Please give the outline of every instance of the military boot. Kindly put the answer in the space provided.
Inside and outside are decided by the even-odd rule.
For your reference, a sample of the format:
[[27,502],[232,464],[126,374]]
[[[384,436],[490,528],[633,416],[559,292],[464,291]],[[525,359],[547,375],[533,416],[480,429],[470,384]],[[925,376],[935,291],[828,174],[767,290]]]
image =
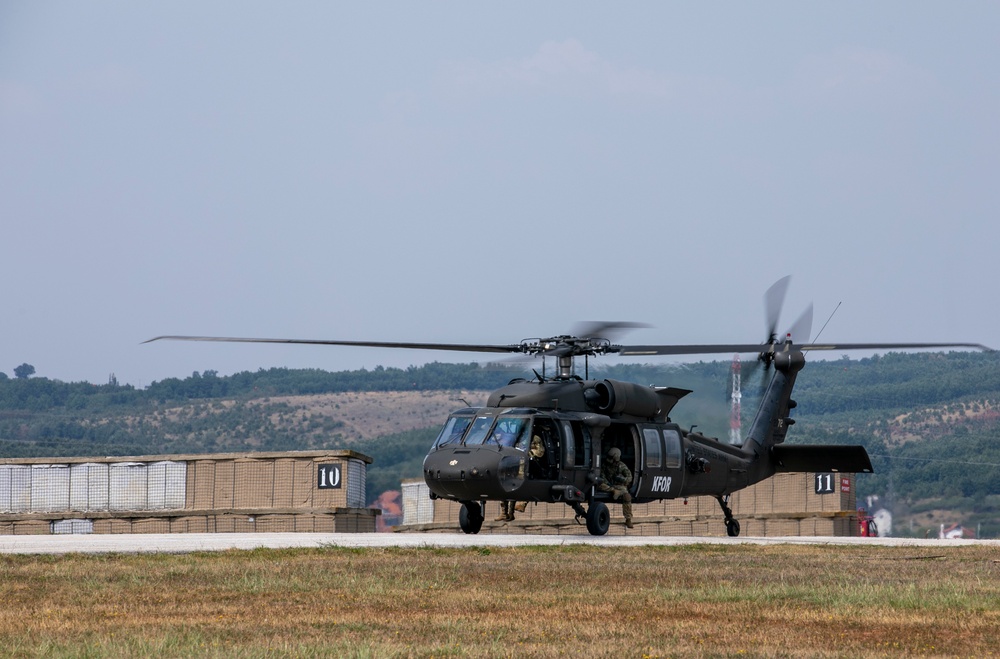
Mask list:
[[499,522],[503,522],[510,521],[514,519],[513,510],[513,502],[503,501],[501,504],[502,508],[501,515],[495,518],[495,521]]

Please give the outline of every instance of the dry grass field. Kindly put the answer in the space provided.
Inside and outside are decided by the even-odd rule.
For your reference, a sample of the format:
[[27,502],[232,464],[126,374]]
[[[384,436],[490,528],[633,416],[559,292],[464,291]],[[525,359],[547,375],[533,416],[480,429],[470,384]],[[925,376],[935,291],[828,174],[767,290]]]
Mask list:
[[504,549],[373,549],[265,550],[193,554],[26,556],[3,556],[0,584],[0,655],[16,657],[193,656],[226,657],[547,657],[806,656],[810,657],[997,656],[1000,633],[1000,556],[991,548],[923,548],[693,545],[618,549],[581,546]]

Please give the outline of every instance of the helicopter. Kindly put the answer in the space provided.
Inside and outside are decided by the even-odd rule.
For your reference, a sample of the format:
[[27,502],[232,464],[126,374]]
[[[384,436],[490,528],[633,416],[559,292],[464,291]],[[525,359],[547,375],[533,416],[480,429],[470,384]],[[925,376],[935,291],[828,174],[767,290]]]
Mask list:
[[[630,475],[624,500],[639,503],[696,496],[713,496],[724,514],[727,536],[738,537],[741,526],[728,505],[730,494],[783,472],[874,472],[863,445],[784,445],[797,403],[791,396],[798,375],[805,365],[805,352],[824,350],[868,350],[953,348],[991,349],[976,343],[794,343],[793,337],[810,335],[812,305],[780,340],[775,332],[789,277],[777,281],[764,296],[768,330],[766,342],[755,344],[621,345],[606,337],[645,325],[627,322],[592,323],[579,332],[503,345],[253,338],[167,335],[145,341],[171,340],[326,345],[510,354],[543,359],[541,373],[534,369],[534,379],[516,378],[490,394],[484,407],[467,406],[450,413],[423,462],[423,476],[432,497],[460,502],[459,527],[467,535],[481,531],[486,501],[563,503],[573,508],[576,518],[594,536],[606,535],[610,526],[610,508],[623,493],[612,488],[602,473],[602,460],[624,463]],[[589,359],[601,356],[638,357],[707,354],[755,354],[765,376],[773,369],[752,422],[741,444],[728,443],[679,426],[669,417],[673,407],[692,390],[589,378]],[[556,359],[555,374],[546,375],[545,359]],[[575,359],[585,360],[584,377],[576,374]]]

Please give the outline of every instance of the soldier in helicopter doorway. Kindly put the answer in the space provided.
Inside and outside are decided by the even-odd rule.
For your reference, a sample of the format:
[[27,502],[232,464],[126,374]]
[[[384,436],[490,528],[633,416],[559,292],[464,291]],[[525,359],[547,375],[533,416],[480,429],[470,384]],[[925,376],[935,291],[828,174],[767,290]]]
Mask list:
[[611,492],[614,500],[622,499],[622,509],[626,528],[633,528],[631,498],[628,489],[632,482],[632,473],[621,460],[621,451],[617,448],[612,448],[608,452],[601,469],[602,475],[601,482],[596,486],[600,491]]

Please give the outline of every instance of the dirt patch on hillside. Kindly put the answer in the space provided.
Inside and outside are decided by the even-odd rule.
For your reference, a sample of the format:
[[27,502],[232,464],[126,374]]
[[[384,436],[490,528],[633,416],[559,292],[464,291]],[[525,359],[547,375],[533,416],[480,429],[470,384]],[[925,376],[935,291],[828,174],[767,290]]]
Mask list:
[[455,390],[450,391],[390,392],[358,392],[296,396],[274,397],[252,401],[248,404],[283,403],[293,409],[292,415],[314,422],[326,418],[342,423],[340,432],[348,439],[369,439],[411,430],[441,425],[451,411],[466,406],[462,399],[475,407],[484,405],[490,392],[480,391]]
[[116,424],[130,434],[147,439],[154,452],[173,452],[173,447],[183,444],[183,452],[214,452],[236,450],[284,450],[290,445],[302,450],[338,446],[414,430],[441,427],[451,411],[468,406],[484,406],[489,395],[487,391],[463,390],[430,391],[358,392],[226,399],[199,399],[186,404],[151,410],[147,414],[95,419],[94,424]]
[[996,401],[985,400],[981,401],[963,402],[918,410],[895,417],[888,423],[888,441],[896,445],[926,437],[928,432],[967,422],[993,420],[1000,418],[1000,410]]

